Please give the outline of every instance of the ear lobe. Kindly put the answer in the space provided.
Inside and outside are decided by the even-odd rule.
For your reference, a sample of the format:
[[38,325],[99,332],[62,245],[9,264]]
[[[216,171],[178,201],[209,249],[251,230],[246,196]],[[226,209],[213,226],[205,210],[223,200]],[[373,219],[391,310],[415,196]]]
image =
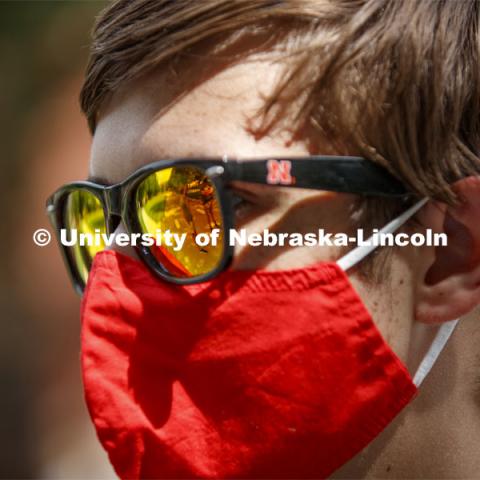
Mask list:
[[[443,215],[443,230],[448,236],[448,246],[436,248],[433,262],[418,286],[416,298],[416,320],[425,323],[441,323],[459,318],[473,310],[480,302],[480,177],[469,177],[458,182],[453,186],[462,201],[460,205],[447,208]],[[438,211],[436,215],[426,214],[422,220],[426,228],[431,228],[430,224],[438,224]]]

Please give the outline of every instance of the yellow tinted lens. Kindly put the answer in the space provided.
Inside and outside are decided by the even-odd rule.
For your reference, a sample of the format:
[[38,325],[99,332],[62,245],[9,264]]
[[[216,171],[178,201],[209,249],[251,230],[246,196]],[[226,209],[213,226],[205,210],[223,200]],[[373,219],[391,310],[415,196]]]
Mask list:
[[[142,232],[156,236],[156,245],[151,247],[156,259],[173,277],[193,277],[211,273],[219,264],[223,255],[223,229],[221,211],[215,187],[202,170],[194,167],[174,167],[161,170],[150,175],[139,185],[136,195],[136,209]],[[219,229],[216,247],[212,242],[205,246],[199,246],[196,240],[198,234],[211,234],[214,229]],[[178,250],[179,244],[172,239],[171,246],[167,245],[167,231],[184,239],[183,247]]]
[[[101,239],[101,234],[106,234],[106,223],[103,209],[100,200],[92,193],[86,190],[79,189],[69,194],[64,207],[64,223],[71,241],[74,238],[73,229],[77,230],[77,241],[74,245],[70,247],[70,254],[73,262],[82,280],[86,283],[94,255],[105,248],[102,240],[98,245],[94,240],[96,235],[97,239]],[[80,245],[83,236],[85,245]]]

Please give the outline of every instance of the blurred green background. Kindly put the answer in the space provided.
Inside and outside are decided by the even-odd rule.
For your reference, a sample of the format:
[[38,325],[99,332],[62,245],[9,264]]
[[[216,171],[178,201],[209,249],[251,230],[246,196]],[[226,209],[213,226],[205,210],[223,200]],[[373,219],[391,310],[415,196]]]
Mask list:
[[88,53],[89,35],[96,15],[106,5],[104,1],[18,1],[0,1],[0,122],[1,142],[0,209],[1,219],[0,310],[1,314],[0,409],[1,420],[0,478],[112,478],[113,474],[105,454],[98,444],[83,401],[79,361],[79,300],[73,292],[55,245],[39,248],[32,242],[32,233],[39,228],[50,228],[44,210],[45,198],[64,182],[86,177],[90,142],[87,126],[79,111],[78,96]]

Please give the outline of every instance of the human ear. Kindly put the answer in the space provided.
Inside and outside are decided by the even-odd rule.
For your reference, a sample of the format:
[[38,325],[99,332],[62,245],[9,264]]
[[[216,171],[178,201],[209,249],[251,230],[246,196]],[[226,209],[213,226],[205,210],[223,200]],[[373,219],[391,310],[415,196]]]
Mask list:
[[416,291],[416,300],[415,313],[417,321],[425,323],[441,323],[459,318],[468,313],[480,304],[480,177],[469,177],[456,182],[453,186],[460,199],[460,205],[443,208],[427,208],[420,219],[426,228],[433,228],[437,232],[439,225],[448,238],[448,246],[436,247],[430,263],[418,283]]

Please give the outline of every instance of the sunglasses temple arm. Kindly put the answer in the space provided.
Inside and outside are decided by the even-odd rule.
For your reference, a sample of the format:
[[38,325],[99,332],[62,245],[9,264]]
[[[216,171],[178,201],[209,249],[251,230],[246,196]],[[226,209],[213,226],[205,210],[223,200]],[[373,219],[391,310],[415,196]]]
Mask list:
[[405,196],[410,193],[401,182],[384,169],[365,159],[358,157],[311,157],[304,159],[273,159],[245,161],[240,160],[229,161],[227,165],[230,181],[238,181],[268,185],[320,190],[357,194],[381,196]]

